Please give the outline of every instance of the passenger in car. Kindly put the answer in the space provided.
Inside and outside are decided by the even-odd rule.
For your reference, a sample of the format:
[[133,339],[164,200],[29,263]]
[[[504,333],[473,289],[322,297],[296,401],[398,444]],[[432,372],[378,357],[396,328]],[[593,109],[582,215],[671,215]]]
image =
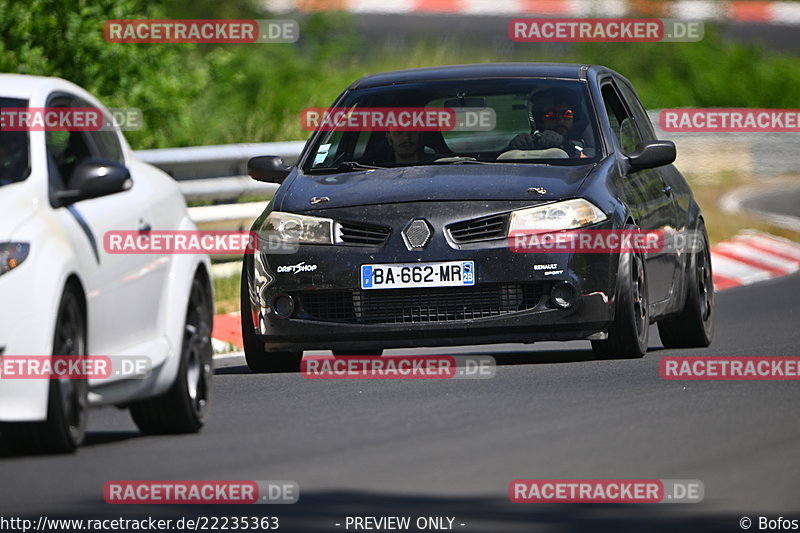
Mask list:
[[423,152],[422,133],[418,131],[395,130],[391,130],[386,133],[386,140],[394,152],[394,161],[397,163],[416,163],[422,161]]

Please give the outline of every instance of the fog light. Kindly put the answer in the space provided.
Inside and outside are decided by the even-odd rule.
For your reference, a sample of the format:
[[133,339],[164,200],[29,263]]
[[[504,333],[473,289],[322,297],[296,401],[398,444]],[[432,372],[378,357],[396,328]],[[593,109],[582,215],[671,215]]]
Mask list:
[[294,313],[295,305],[293,298],[291,296],[284,294],[280,294],[274,297],[272,307],[275,314],[281,318],[288,318]]
[[561,309],[568,309],[575,305],[577,298],[577,292],[573,286],[566,282],[560,282],[551,288],[550,300],[553,305]]

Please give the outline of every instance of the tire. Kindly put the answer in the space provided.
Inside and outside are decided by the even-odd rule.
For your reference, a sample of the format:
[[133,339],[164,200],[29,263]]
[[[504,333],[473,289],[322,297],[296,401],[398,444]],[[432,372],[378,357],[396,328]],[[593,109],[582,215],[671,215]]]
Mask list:
[[249,301],[248,278],[245,259],[243,263],[240,296],[240,310],[242,333],[246,364],[253,373],[300,372],[303,352],[270,352],[266,351],[262,342],[258,340],[252,325],[250,299]]
[[[88,414],[88,384],[86,380],[72,379],[50,379],[48,393],[48,409],[46,422],[25,422],[3,423],[0,427],[3,442],[11,451],[19,453],[72,453],[81,445],[85,437]],[[82,308],[80,291],[72,285],[67,285],[60,301],[56,322],[53,345],[53,355],[85,356],[87,332],[85,313]]]
[[211,399],[210,395],[213,372],[212,349],[210,337],[213,317],[213,311],[210,294],[201,277],[197,274],[192,283],[187,308],[178,373],[173,384],[167,392],[159,396],[130,404],[130,409],[132,417],[138,428],[145,434],[165,434],[196,433],[202,428],[207,418]]
[[714,295],[713,276],[708,238],[704,223],[701,220],[698,229],[702,236],[701,249],[692,255],[684,307],[679,315],[658,322],[659,335],[665,348],[686,348],[705,347],[709,346],[713,338],[714,328],[713,320],[714,316]]
[[601,340],[591,341],[592,348],[596,356],[606,359],[626,359],[641,358],[647,351],[649,339],[649,323],[648,292],[646,275],[643,256],[638,253],[625,253],[620,255],[620,263],[615,300],[615,318],[609,329],[609,335],[607,340]]

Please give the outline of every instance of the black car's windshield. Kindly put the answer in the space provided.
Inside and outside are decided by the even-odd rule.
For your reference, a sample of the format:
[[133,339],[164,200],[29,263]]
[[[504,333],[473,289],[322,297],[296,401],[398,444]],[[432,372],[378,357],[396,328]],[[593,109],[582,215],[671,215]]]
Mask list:
[[384,86],[349,91],[335,108],[317,111],[311,124],[322,130],[304,164],[304,170],[312,172],[339,172],[364,170],[369,168],[439,164],[490,163],[526,163],[560,165],[578,165],[596,161],[598,157],[597,129],[585,82],[574,80],[530,78],[512,79],[453,80]]
[[[30,173],[29,150],[29,139],[27,131],[6,131],[0,125],[0,186],[21,181],[27,178]],[[28,101],[20,99],[0,98],[0,115],[5,108],[23,108],[28,106]]]

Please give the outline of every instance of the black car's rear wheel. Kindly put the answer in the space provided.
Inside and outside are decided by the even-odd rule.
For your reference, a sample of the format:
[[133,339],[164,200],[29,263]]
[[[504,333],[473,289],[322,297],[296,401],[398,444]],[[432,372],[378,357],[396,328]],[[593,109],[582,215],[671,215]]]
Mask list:
[[607,340],[592,340],[592,348],[597,356],[608,359],[621,358],[640,358],[647,352],[649,337],[649,315],[647,282],[643,256],[638,253],[625,253],[620,255],[620,263],[615,300],[615,318],[609,329]]
[[243,262],[240,297],[241,324],[246,364],[253,373],[299,372],[304,352],[270,352],[265,350],[264,345],[258,338],[253,328],[251,317],[251,308],[248,285],[248,275],[246,269],[246,261]]
[[685,304],[682,312],[678,315],[658,322],[659,333],[663,345],[667,348],[680,348],[703,347],[710,345],[713,337],[714,294],[713,277],[708,239],[705,227],[702,220],[697,228],[700,236],[699,250],[692,254]]

